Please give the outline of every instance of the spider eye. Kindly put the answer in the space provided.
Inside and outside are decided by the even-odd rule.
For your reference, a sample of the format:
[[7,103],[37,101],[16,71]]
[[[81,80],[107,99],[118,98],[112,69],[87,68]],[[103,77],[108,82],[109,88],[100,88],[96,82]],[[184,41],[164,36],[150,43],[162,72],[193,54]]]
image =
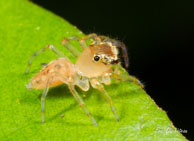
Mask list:
[[95,61],[99,61],[100,57],[98,56],[94,56],[94,59]]

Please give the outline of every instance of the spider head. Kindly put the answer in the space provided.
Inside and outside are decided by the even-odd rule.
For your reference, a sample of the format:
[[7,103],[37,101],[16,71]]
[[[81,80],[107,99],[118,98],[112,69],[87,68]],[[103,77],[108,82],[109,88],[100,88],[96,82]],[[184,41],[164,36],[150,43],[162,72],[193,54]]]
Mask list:
[[96,62],[101,62],[105,64],[118,64],[120,62],[119,55],[119,49],[122,49],[122,51],[125,63],[125,66],[128,67],[128,57],[126,48],[124,44],[123,43],[116,40],[111,39],[105,36],[98,36],[98,40],[93,42],[90,46],[93,56],[93,61]]
[[93,45],[90,46],[93,58],[93,61],[97,63],[98,62],[100,62],[106,65],[112,64],[116,64],[119,63],[118,53],[118,49],[116,47],[106,43],[101,43],[103,44]]

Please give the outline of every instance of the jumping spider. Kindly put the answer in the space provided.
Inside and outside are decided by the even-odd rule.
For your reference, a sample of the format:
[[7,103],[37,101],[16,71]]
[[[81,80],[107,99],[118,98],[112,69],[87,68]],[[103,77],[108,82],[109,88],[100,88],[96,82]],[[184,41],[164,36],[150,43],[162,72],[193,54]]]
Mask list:
[[[90,86],[89,82],[93,88],[98,89],[110,105],[112,111],[117,121],[120,119],[117,114],[111,98],[107,92],[104,88],[103,84],[107,85],[111,83],[111,77],[119,81],[130,81],[134,82],[142,88],[144,87],[139,80],[132,76],[128,74],[124,68],[122,68],[119,57],[119,48],[121,49],[124,58],[125,66],[128,67],[128,57],[126,48],[124,44],[116,40],[109,38],[105,36],[99,36],[95,34],[90,34],[85,36],[80,39],[76,37],[64,38],[61,43],[77,58],[76,64],[72,64],[68,58],[60,51],[52,45],[47,46],[37,52],[30,58],[26,72],[28,74],[33,58],[48,49],[52,50],[59,58],[52,61],[36,74],[26,86],[27,89],[44,89],[41,98],[42,123],[44,123],[45,101],[46,96],[48,92],[49,88],[57,86],[63,84],[67,84],[70,91],[78,103],[88,116],[96,127],[97,123],[86,107],[83,100],[75,90],[75,86],[77,86],[84,91],[88,91]],[[78,40],[82,49],[81,53],[73,47],[69,40]],[[87,41],[90,41],[89,46]]]

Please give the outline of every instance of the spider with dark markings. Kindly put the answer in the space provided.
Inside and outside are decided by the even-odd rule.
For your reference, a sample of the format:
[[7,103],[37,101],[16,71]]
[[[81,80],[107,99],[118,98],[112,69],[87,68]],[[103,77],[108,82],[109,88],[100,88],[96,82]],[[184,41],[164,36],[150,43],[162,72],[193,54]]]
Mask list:
[[[128,59],[127,50],[124,43],[110,38],[105,36],[99,36],[95,34],[90,34],[85,36],[80,39],[74,36],[69,38],[63,38],[62,43],[77,59],[76,63],[72,64],[71,62],[62,52],[52,45],[48,45],[34,54],[30,59],[26,70],[26,74],[28,73],[34,57],[47,50],[53,51],[59,58],[50,62],[48,65],[44,66],[42,70],[32,78],[26,86],[27,89],[43,89],[41,100],[42,124],[45,120],[44,114],[45,112],[45,99],[48,92],[49,88],[64,84],[68,84],[67,85],[70,91],[75,99],[91,120],[95,126],[97,126],[97,122],[88,110],[85,105],[83,100],[74,88],[77,86],[84,91],[89,91],[90,85],[94,88],[99,90],[101,95],[105,98],[110,105],[112,111],[114,115],[116,120],[119,121],[119,118],[111,98],[105,89],[103,84],[107,85],[111,84],[111,79],[113,78],[119,81],[128,81],[133,82],[137,84],[142,88],[144,87],[140,81],[136,77],[129,75],[125,69],[121,65],[119,54],[119,48],[121,49],[124,58],[125,66],[128,67]],[[76,40],[79,42],[82,49],[81,54],[70,42],[70,40]],[[88,40],[91,43],[87,43]]]

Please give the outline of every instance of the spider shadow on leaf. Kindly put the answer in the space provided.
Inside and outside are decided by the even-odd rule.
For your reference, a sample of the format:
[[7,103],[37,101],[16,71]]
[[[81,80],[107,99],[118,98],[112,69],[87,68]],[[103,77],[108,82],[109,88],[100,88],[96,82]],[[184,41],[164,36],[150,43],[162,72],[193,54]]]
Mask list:
[[[66,85],[60,85],[62,86],[58,86],[50,89],[47,96],[47,99],[52,100],[54,98],[58,99],[59,97],[60,99],[63,98],[64,100],[64,106],[65,104],[65,98],[66,100],[69,99],[74,99],[74,98]],[[76,101],[76,100],[66,108],[64,110],[60,111],[56,114],[50,118],[48,118],[47,122],[49,122],[57,118],[58,117],[60,117],[63,113],[67,113],[66,112],[71,110],[77,106],[78,109],[79,107],[79,106],[77,102]],[[90,90],[86,92],[83,91],[78,88],[76,88],[77,91],[82,98],[84,94],[85,95],[86,95],[88,96],[84,97],[84,100],[89,98],[92,94],[91,94],[93,90]],[[41,98],[41,94],[40,93],[39,98]]]
[[[52,88],[49,89],[47,96],[48,99],[52,99],[57,98],[55,99],[60,98],[68,98],[72,96],[72,95],[69,90],[67,86],[65,85],[62,85]],[[40,96],[41,98],[41,95]]]

